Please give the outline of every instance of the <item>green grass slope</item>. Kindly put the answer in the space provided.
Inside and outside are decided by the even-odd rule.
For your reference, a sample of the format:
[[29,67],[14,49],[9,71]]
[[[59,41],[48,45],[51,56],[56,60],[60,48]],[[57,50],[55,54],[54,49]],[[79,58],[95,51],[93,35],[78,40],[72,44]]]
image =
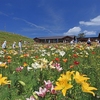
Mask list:
[[17,44],[20,40],[24,41],[31,42],[33,43],[33,39],[23,36],[19,35],[20,34],[15,34],[7,32],[4,32],[0,31],[0,45],[2,45],[2,44],[6,39],[8,45],[9,44],[13,44],[14,40]]

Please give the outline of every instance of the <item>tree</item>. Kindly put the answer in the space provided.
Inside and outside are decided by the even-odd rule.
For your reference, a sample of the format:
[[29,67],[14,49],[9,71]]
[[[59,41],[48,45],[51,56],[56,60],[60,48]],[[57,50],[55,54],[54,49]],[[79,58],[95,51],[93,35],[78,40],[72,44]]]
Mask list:
[[85,33],[79,33],[78,36],[80,38],[84,38],[85,37]]

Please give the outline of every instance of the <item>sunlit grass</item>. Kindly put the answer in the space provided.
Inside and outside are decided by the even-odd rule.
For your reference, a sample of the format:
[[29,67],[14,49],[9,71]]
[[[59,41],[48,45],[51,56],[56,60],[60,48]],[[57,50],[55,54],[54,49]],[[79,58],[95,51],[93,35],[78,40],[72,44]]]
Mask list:
[[13,45],[11,44],[15,41],[17,43],[21,40],[31,42],[33,42],[33,39],[32,38],[28,38],[24,36],[22,36],[18,34],[11,33],[5,32],[0,31],[0,44],[1,44],[6,40],[8,45]]

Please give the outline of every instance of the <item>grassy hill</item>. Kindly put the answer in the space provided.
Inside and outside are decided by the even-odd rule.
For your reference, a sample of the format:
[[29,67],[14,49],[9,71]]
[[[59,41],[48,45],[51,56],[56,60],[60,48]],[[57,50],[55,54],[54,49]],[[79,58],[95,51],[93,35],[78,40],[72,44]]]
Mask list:
[[33,42],[33,39],[23,36],[19,35],[20,34],[15,34],[7,32],[4,32],[0,31],[0,45],[6,40],[7,41],[7,45],[10,44],[11,44],[15,41],[17,44],[21,39],[22,41]]

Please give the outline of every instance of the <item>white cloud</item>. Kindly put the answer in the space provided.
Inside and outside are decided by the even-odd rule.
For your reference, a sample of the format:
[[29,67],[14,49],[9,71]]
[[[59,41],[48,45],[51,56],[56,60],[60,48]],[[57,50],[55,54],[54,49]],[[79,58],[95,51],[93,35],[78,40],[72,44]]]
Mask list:
[[79,24],[90,26],[96,26],[100,25],[100,15],[92,19],[89,19],[91,20],[86,22],[84,21],[80,21]]
[[96,31],[89,31],[85,30],[82,32],[86,34],[84,35],[96,35]]
[[68,30],[68,32],[65,32],[64,35],[76,35],[80,33],[81,29],[80,27],[74,27]]

